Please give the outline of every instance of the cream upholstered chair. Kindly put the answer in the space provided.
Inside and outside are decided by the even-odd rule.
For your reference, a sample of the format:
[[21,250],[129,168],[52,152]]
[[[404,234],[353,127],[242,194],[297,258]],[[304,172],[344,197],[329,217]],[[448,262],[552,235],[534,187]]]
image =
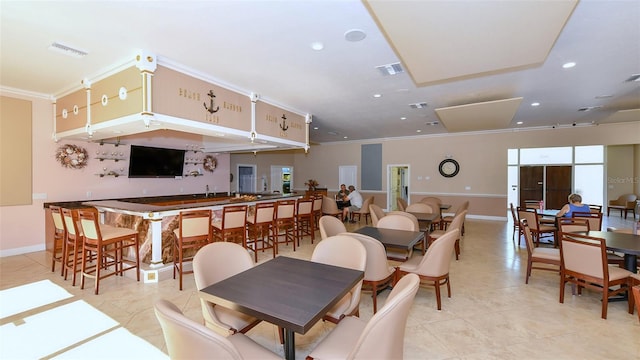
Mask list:
[[[528,226],[527,221],[523,219],[520,226],[524,236],[528,255],[526,275],[525,284],[528,284],[532,269],[552,271],[559,273],[561,264],[559,248],[551,248],[535,247],[533,241],[531,232]],[[532,265],[535,263],[551,265],[551,267],[546,266],[537,267]]]
[[[468,214],[469,201],[464,201],[457,209],[455,213],[451,216],[452,215],[442,217],[442,228],[446,230],[450,223],[453,221],[454,217],[463,211],[467,211]],[[464,235],[464,224],[463,222],[461,230],[461,234]],[[511,205],[513,209],[513,205],[511,204]]]
[[435,197],[429,196],[431,197],[424,197],[420,199],[420,202],[430,202],[438,204],[438,205],[442,204],[442,200],[440,198],[436,197]]
[[384,247],[380,241],[363,234],[355,233],[345,233],[342,235],[347,235],[355,238],[362,243],[366,250],[367,255],[366,265],[363,284],[363,288],[371,289],[373,301],[373,313],[375,314],[377,310],[377,293],[385,289],[391,285],[394,280],[395,269],[388,264],[386,252]]
[[274,230],[273,225],[275,210],[275,202],[256,203],[253,213],[248,215],[247,222],[247,234],[248,232],[247,246],[254,251],[254,261],[257,262],[257,258],[258,250],[263,250],[272,249],[273,257],[275,258],[277,251],[277,243],[274,238]]
[[[313,252],[311,257],[311,261],[320,263],[363,271],[365,271],[366,265],[366,249],[359,241],[349,236],[343,235],[336,235],[324,239],[318,243]],[[363,281],[361,280],[331,309],[326,314],[323,319],[334,323],[338,323],[346,316],[359,316],[359,307],[361,291]]]
[[71,270],[72,275],[72,286],[75,286],[76,282],[77,274],[81,269],[81,265],[83,244],[83,237],[82,232],[78,226],[78,215],[77,211],[65,208],[61,208],[63,218],[66,232],[62,264],[63,264],[64,278],[66,280]]
[[538,217],[536,209],[525,209],[519,208],[518,215],[520,220],[526,220],[533,237],[534,243],[538,246],[540,242],[540,238],[545,234],[551,234],[553,237],[553,242],[556,247],[557,245],[557,231],[558,229],[554,226],[541,224]]
[[441,311],[441,303],[440,286],[446,285],[449,299],[451,296],[451,292],[449,276],[449,269],[456,239],[459,237],[460,230],[457,228],[452,228],[429,247],[424,256],[414,256],[397,267],[396,276],[398,279],[407,274],[412,273],[417,274],[420,278],[422,283],[426,282],[426,284],[435,287],[437,305],[437,309]]
[[[123,275],[124,271],[135,270],[138,282],[140,278],[139,243],[137,231],[131,229],[106,225],[99,225],[97,211],[93,210],[79,210],[79,217],[83,234],[83,248],[81,278],[81,289],[84,289],[85,278],[89,277],[94,279],[95,294],[98,295],[100,280],[113,275]],[[87,265],[90,259],[95,259],[95,265]]]
[[282,359],[272,352],[261,346],[243,334],[237,333],[226,337],[216,333],[196,322],[188,318],[172,303],[166,300],[158,300],[154,305],[155,314],[161,326],[169,355],[170,359],[202,359],[206,358],[225,359]]
[[[411,231],[420,232],[418,219],[413,215],[403,211],[391,211],[381,219],[378,220],[378,228],[382,228],[400,230]],[[404,261],[412,256],[413,249],[405,250],[399,250],[391,248],[387,248],[387,257],[390,259]],[[426,245],[426,240],[423,240],[423,245]]]
[[332,236],[347,232],[347,230],[343,222],[336,218],[332,216],[325,215],[320,218],[319,224],[321,239],[325,239]]
[[386,300],[385,305],[366,322],[356,317],[347,317],[339,324],[312,350],[307,359],[360,359],[364,360],[375,359],[403,359],[404,337],[408,315],[419,287],[419,277],[413,274],[408,274],[396,284]]
[[365,199],[362,206],[360,210],[354,211],[351,212],[352,220],[356,220],[355,219],[356,216],[359,223],[361,216],[364,216],[365,220],[365,224],[368,224],[368,222],[370,215],[370,204],[372,204],[374,200],[374,196],[370,196]]
[[573,212],[572,215],[573,218],[586,218],[589,223],[590,230],[601,231],[602,227],[602,218],[603,214],[600,212]]
[[223,207],[222,219],[216,220],[212,223],[212,229],[213,241],[225,241],[238,243],[247,249],[246,229],[248,205],[228,205]]
[[[631,272],[621,268],[607,265],[606,245],[604,239],[592,237],[575,233],[563,233],[560,243],[561,265],[561,274],[559,303],[563,303],[566,282],[578,286],[578,294],[584,288],[602,292],[602,307],[601,316],[603,320],[607,318],[608,301],[609,297],[625,292],[631,288]],[[633,314],[632,296],[628,296],[628,313]],[[619,289],[611,290],[611,287],[620,285]]]
[[408,204],[406,200],[402,198],[397,198],[397,203],[398,211],[405,211]]
[[53,245],[52,252],[52,262],[51,271],[55,273],[55,266],[56,262],[61,263],[61,275],[64,275],[64,263],[66,235],[66,229],[63,217],[61,208],[58,206],[50,205],[49,208],[52,216],[54,227]]
[[322,214],[325,215],[333,216],[340,219],[340,221],[342,216],[342,212],[340,209],[339,210],[335,199],[325,196],[323,196],[322,203]]
[[371,215],[372,223],[373,227],[377,227],[378,220],[386,215],[380,206],[376,204],[370,204],[369,206]]
[[194,271],[184,269],[184,263],[191,261],[198,250],[207,244],[213,241],[211,224],[212,214],[212,210],[190,210],[180,212],[178,218],[178,226],[174,231],[173,258],[173,278],[176,279],[176,271],[179,276],[179,289],[183,290],[183,274],[190,274]]
[[426,210],[420,212],[432,213],[433,214],[437,214],[437,216],[431,223],[431,229],[442,228],[442,220],[441,213],[440,204],[432,201],[430,200],[423,200],[425,201],[420,201],[420,204],[424,204],[424,206],[426,206],[430,207],[430,210],[426,208],[422,208]]
[[625,220],[629,211],[631,211],[635,220],[635,211],[637,196],[633,194],[625,194],[618,197],[618,199],[609,201],[609,204],[607,208],[607,216],[611,215],[610,214],[610,210],[613,209],[620,210],[620,216],[624,211]]
[[467,212],[466,209],[460,213],[456,215],[447,230],[442,230],[438,229],[433,231],[429,234],[429,241],[428,239],[429,247],[435,241],[445,234],[451,229],[456,229],[460,230],[457,237],[455,244],[455,256],[457,261],[461,252],[460,240],[462,233],[461,229],[462,229]]
[[[199,290],[223,280],[253,267],[254,263],[251,254],[244,248],[238,244],[231,242],[215,242],[205,246],[197,252],[193,260],[193,269],[196,288]],[[200,299],[205,326],[224,335],[232,334],[238,332],[245,333],[261,321],[245,314]]]

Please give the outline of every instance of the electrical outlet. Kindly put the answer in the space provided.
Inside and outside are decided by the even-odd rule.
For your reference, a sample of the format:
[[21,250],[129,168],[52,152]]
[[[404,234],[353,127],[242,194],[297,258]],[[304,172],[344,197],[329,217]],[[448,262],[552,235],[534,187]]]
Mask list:
[[93,197],[92,196],[92,192],[91,191],[87,191],[86,193],[86,197],[89,198]]

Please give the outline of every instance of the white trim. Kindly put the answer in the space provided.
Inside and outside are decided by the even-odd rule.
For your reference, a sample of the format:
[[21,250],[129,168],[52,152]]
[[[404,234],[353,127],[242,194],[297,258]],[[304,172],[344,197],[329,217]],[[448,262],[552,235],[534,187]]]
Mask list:
[[471,219],[481,220],[496,221],[502,221],[506,222],[508,221],[508,217],[504,216],[504,217],[498,216],[494,216],[474,215],[467,215],[466,218]]
[[41,245],[36,245],[24,247],[10,249],[4,250],[0,250],[0,258],[5,257],[19,255],[21,255],[29,253],[37,252],[46,250],[45,244],[39,244]]
[[494,198],[507,198],[507,194],[493,194],[471,193],[446,193],[424,192],[412,192],[411,195],[415,195],[436,196],[444,196],[467,197],[473,197]]

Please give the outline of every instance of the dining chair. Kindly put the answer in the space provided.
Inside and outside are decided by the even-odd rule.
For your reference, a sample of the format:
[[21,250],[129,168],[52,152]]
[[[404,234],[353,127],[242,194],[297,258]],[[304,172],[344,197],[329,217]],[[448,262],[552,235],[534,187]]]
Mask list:
[[588,221],[590,226],[590,230],[601,231],[602,227],[602,218],[603,214],[600,212],[573,212],[572,215],[573,218],[586,218]]
[[197,251],[208,243],[213,242],[211,222],[212,220],[212,210],[190,210],[188,211],[181,211],[178,216],[178,226],[174,231],[174,239],[172,248],[173,266],[173,280],[178,272],[179,280],[179,289],[183,290],[183,275],[193,273],[193,271],[185,269],[184,264],[192,261]]
[[440,198],[436,197],[422,197],[419,202],[427,203],[429,202],[434,203],[439,205],[442,204],[442,200]]
[[307,357],[306,360],[317,359],[359,359],[363,360],[376,359],[403,359],[404,337],[406,329],[406,324],[410,310],[418,290],[420,281],[418,276],[414,274],[409,274],[397,282],[380,311],[374,314],[368,322],[356,317],[346,317],[324,338],[319,342]]
[[640,320],[640,274],[631,274],[631,281],[633,285],[630,294],[633,297],[638,316],[639,322]]
[[[457,209],[454,215],[450,215],[442,217],[442,226],[444,230],[446,230],[450,223],[453,221],[454,217],[463,211],[467,211],[468,214],[469,201],[464,201]],[[461,231],[461,235],[464,235],[464,222],[462,225]]]
[[513,242],[516,231],[517,231],[519,237],[518,240],[518,246],[520,246],[521,239],[522,235],[522,230],[520,226],[520,221],[514,206],[513,203],[510,203],[510,210],[512,218],[513,223],[513,227],[512,240]]
[[224,359],[283,359],[274,353],[261,346],[242,333],[236,333],[225,337],[188,318],[172,303],[167,300],[162,299],[155,302],[154,311],[163,332],[168,354],[171,359],[203,359],[207,358]]
[[277,243],[276,248],[276,255],[279,249],[279,244],[284,244],[288,246],[289,242],[291,241],[293,245],[293,251],[296,251],[296,227],[295,216],[296,200],[290,199],[286,200],[280,200],[276,202],[274,224],[274,238]]
[[637,196],[633,194],[623,194],[625,195],[620,195],[617,199],[609,201],[609,205],[607,207],[607,216],[610,216],[610,209],[620,210],[620,216],[622,216],[623,211],[625,220],[629,211],[631,211],[635,220],[635,211]]
[[[240,245],[232,242],[214,242],[202,247],[196,254],[193,260],[193,270],[196,287],[199,290],[228,278],[253,267],[254,263],[250,253]],[[258,324],[260,320],[243,313],[211,303],[201,298],[200,300],[205,326],[224,335],[233,334],[238,332],[245,333]]]
[[[324,239],[318,243],[313,252],[311,257],[311,261],[330,265],[343,267],[361,271],[365,271],[367,255],[365,247],[356,239],[346,235],[336,235]],[[359,307],[362,285],[363,281],[361,280],[335,305],[326,314],[323,319],[337,324],[346,316],[359,316]]]
[[449,270],[452,256],[454,252],[455,241],[459,236],[459,228],[453,228],[449,230],[430,246],[424,256],[420,255],[413,256],[408,260],[397,267],[396,272],[396,282],[405,275],[412,273],[418,275],[421,283],[430,286],[434,286],[436,294],[437,309],[441,311],[441,301],[440,286],[446,285],[449,299],[451,296],[451,291],[449,274]]
[[77,211],[65,208],[61,208],[61,210],[63,217],[66,233],[62,263],[64,274],[64,278],[66,281],[70,270],[72,275],[72,286],[75,286],[76,282],[77,274],[81,269],[81,265],[83,246],[83,237],[82,232],[78,226],[78,215]]
[[[402,211],[391,211],[381,219],[378,220],[378,228],[384,228],[389,229],[410,231],[419,232],[420,230],[419,223],[416,217],[409,213]],[[387,257],[390,259],[404,261],[412,256],[413,252],[413,249],[403,250],[399,250],[391,248],[387,248]],[[423,237],[422,246],[426,250],[426,238]]]
[[543,235],[551,235],[553,238],[553,243],[557,248],[557,237],[557,228],[554,226],[541,224],[536,209],[528,209],[518,208],[518,216],[521,221],[523,219],[527,220],[527,223],[532,234],[535,245],[538,246]]
[[583,218],[558,218],[557,220],[558,222],[559,232],[563,233],[580,232],[586,232],[590,230],[590,223],[587,219]]
[[[531,232],[527,222],[524,218],[520,226],[520,227],[524,237],[527,250],[527,266],[525,284],[527,284],[530,276],[533,269],[539,270],[552,271],[559,273],[561,264],[560,253],[558,248],[535,247],[533,241]],[[545,266],[534,266],[534,263],[538,263],[543,264],[550,265],[553,267]]]
[[397,207],[399,211],[405,211],[408,204],[406,200],[402,198],[397,198],[396,203],[397,201]]
[[299,198],[296,203],[295,224],[295,235],[297,243],[297,246],[300,246],[300,239],[305,235],[309,235],[311,240],[311,244],[313,244],[315,237],[315,222],[313,210],[313,198]]
[[395,277],[395,268],[388,264],[386,251],[384,245],[379,241],[373,238],[363,234],[346,232],[342,234],[353,237],[362,243],[366,250],[366,264],[363,285],[363,289],[369,289],[372,291],[373,307],[373,313],[375,314],[377,310],[377,294],[392,285]]
[[213,241],[217,241],[236,242],[248,250],[246,232],[247,213],[248,209],[247,205],[228,205],[223,207],[222,218],[218,220],[213,221],[212,226],[212,231]]
[[339,209],[335,200],[335,199],[325,196],[323,196],[322,203],[322,214],[325,215],[333,216],[340,219],[342,222],[342,214],[343,212]]
[[255,204],[254,211],[247,217],[247,246],[253,249],[254,255],[254,261],[257,262],[257,256],[259,249],[263,252],[268,249],[272,249],[274,259],[278,250],[276,249],[277,243],[274,239],[274,229],[273,224],[275,212],[275,202],[264,202]]
[[329,237],[337,235],[342,233],[347,232],[347,230],[343,222],[336,218],[332,216],[326,215],[320,218],[319,224],[321,239],[325,239]]
[[369,206],[371,215],[372,223],[373,227],[377,227],[378,220],[386,215],[380,206],[376,204],[370,204]]
[[[608,266],[605,239],[574,233],[562,233],[560,244],[561,266],[561,274],[559,302],[564,303],[565,284],[570,283],[578,287],[578,294],[581,294],[582,288],[588,288],[602,293],[602,305],[601,318],[606,319],[609,297],[626,292],[631,288],[631,272],[622,268]],[[633,314],[632,296],[628,296],[628,313]],[[612,291],[612,286],[620,286]]]
[[[79,220],[81,224],[83,236],[83,248],[81,272],[81,289],[84,289],[85,278],[94,278],[94,293],[98,296],[100,280],[113,275],[123,275],[125,271],[135,270],[138,282],[140,278],[140,265],[138,232],[131,229],[99,224],[96,209],[80,209],[79,214]],[[95,265],[89,266],[88,261],[95,258]]]
[[55,273],[55,266],[57,262],[61,264],[61,275],[64,275],[64,266],[63,262],[65,250],[66,234],[67,231],[65,225],[62,214],[62,210],[59,206],[51,205],[49,207],[53,221],[54,227],[53,246],[52,247],[52,254],[51,271]]
[[604,206],[600,205],[592,204],[588,204],[589,208],[590,208],[590,212],[598,213],[602,213],[602,207]]
[[[459,260],[461,249],[460,242],[462,234],[461,230],[466,217],[467,211],[465,210],[455,216],[448,229],[459,229],[458,237],[455,242],[454,248],[455,250],[455,256],[456,260]],[[449,231],[450,230],[442,230],[438,229],[429,233],[428,244],[429,246]]]
[[361,219],[361,216],[364,216],[365,220],[365,224],[368,224],[369,219],[371,215],[370,214],[370,206],[373,202],[375,197],[371,196],[365,199],[362,206],[359,210],[353,211],[351,212],[352,216],[352,220],[356,220],[355,219],[356,216],[359,223]]
[[[423,205],[422,211],[419,211],[438,215],[431,221],[431,229],[433,230],[438,229],[442,229],[442,218],[441,213],[440,204],[429,200],[425,200],[418,203]],[[409,207],[406,208],[409,209]]]

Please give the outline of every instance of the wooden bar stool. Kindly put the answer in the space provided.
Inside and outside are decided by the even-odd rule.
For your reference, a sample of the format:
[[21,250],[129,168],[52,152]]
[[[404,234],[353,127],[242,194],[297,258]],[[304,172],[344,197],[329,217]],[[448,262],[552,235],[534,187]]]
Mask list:
[[70,270],[72,274],[72,286],[75,286],[77,273],[81,270],[83,247],[83,237],[82,232],[78,226],[78,212],[70,209],[61,208],[65,226],[67,230],[67,235],[65,241],[65,248],[62,261],[64,274],[64,278],[66,281]]
[[246,231],[247,211],[247,205],[232,205],[223,207],[222,220],[213,222],[213,241],[221,241],[234,242],[240,244],[246,249],[247,247]]
[[173,253],[173,278],[176,279],[176,271],[179,275],[179,289],[183,290],[183,274],[193,273],[193,270],[184,270],[184,262],[192,260],[198,250],[209,243],[213,242],[212,229],[211,225],[212,215],[211,210],[195,210],[191,211],[180,211],[178,226],[174,231],[175,236],[172,249]]
[[[81,280],[81,289],[84,289],[85,279],[87,277],[95,279],[94,286],[96,296],[99,292],[99,286],[100,280],[113,275],[123,275],[126,270],[136,270],[137,280],[140,281],[139,248],[138,232],[131,229],[99,224],[97,218],[97,212],[95,210],[79,210],[79,217],[82,229],[83,237],[83,246]],[[125,258],[124,252],[130,250],[133,254],[133,259]],[[92,266],[88,266],[88,260],[94,255],[96,264]]]
[[50,205],[49,208],[50,209],[54,225],[54,233],[52,253],[52,260],[51,271],[55,273],[55,268],[56,262],[61,263],[61,276],[65,275],[64,274],[63,258],[65,250],[64,246],[66,239],[66,230],[60,207],[52,205]]
[[311,238],[311,244],[313,244],[315,237],[315,216],[313,212],[313,208],[314,198],[302,198],[297,200],[296,209],[295,221],[297,246],[300,246],[300,239],[305,235],[309,235]]
[[275,212],[275,202],[268,202],[266,203],[256,203],[254,214],[248,216],[247,221],[247,227],[248,235],[247,246],[254,251],[254,261],[257,262],[257,254],[258,250],[273,249],[273,257],[275,258],[277,251],[277,243],[274,238],[274,229],[273,225]]
[[[295,218],[296,200],[280,200],[276,202],[276,213],[274,221],[274,238],[277,243],[276,248],[276,253],[277,253],[279,244],[283,244],[288,245],[290,240],[293,244],[293,250],[296,251],[296,239]],[[283,240],[279,240],[282,236]]]

